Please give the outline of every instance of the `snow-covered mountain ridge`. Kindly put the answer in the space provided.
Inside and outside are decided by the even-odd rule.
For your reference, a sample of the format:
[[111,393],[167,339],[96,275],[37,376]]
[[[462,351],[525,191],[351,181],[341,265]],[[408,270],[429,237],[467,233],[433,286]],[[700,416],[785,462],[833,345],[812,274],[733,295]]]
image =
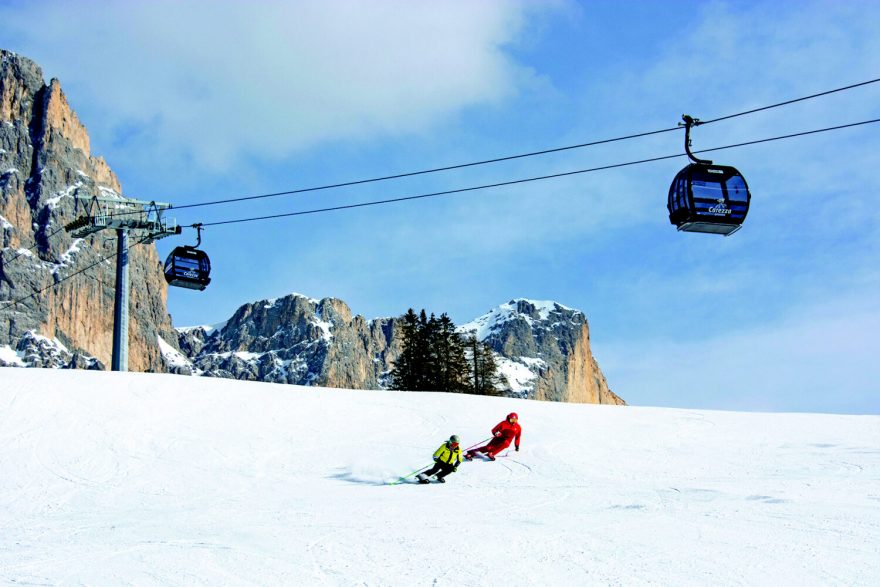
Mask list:
[[[180,354],[166,341],[162,341],[167,368],[173,372],[269,382],[364,389],[381,389],[387,387],[388,375],[400,351],[399,318],[377,318],[369,320],[354,314],[343,301],[333,298],[318,300],[298,293],[242,305],[230,319],[218,325],[178,328]],[[471,322],[458,327],[461,333],[474,332],[480,340],[490,345],[495,353],[505,392],[508,396],[573,402],[623,404],[622,400],[611,392],[590,349],[588,324],[584,313],[550,301],[536,301],[519,298],[501,305]]]
[[459,327],[460,332],[474,332],[479,340],[485,340],[495,333],[510,321],[523,320],[532,325],[536,320],[540,323],[546,323],[551,314],[560,315],[560,323],[566,319],[565,314],[584,316],[580,311],[571,309],[552,301],[539,301],[522,298],[516,298],[491,310],[487,313],[474,320]]
[[[0,579],[11,584],[258,585],[521,586],[544,585],[874,585],[880,577],[880,417],[809,414],[769,414],[567,404],[437,393],[364,392],[155,374],[0,368]],[[490,428],[511,411],[518,412],[523,429],[521,451],[502,452],[497,461],[463,463],[444,485],[384,484],[430,463],[432,453],[449,434],[459,434],[467,447],[488,437]]]

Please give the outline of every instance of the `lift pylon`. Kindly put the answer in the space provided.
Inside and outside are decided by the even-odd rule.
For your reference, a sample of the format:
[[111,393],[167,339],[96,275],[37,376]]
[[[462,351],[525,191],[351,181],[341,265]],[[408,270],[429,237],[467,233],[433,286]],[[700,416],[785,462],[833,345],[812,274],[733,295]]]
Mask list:
[[64,227],[75,238],[83,238],[104,230],[115,230],[117,235],[116,276],[112,367],[112,371],[128,371],[129,281],[129,235],[133,233],[137,239],[134,244],[148,244],[165,237],[181,234],[181,229],[176,220],[163,217],[163,213],[172,207],[171,204],[120,197],[93,196],[84,202],[78,197],[75,205],[78,209],[82,203],[84,213]]

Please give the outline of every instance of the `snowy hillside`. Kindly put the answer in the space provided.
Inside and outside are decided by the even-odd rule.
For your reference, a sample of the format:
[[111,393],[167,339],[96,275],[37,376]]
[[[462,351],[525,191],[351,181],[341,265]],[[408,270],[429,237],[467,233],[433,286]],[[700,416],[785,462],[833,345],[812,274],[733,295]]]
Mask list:
[[[880,578],[880,417],[733,413],[573,404],[457,395],[337,390],[166,375],[2,368],[0,382],[0,581],[12,584],[267,585],[557,585],[877,584]],[[504,453],[496,462],[464,463],[445,485],[384,484],[429,462],[432,451],[452,432],[461,435],[466,447],[487,437],[489,429],[513,409],[524,428],[521,451]]]

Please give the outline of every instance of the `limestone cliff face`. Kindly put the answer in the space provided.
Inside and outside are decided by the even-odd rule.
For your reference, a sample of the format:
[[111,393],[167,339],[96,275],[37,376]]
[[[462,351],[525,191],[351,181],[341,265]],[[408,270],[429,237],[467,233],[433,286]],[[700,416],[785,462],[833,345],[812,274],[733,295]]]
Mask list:
[[[5,346],[27,356],[34,335],[40,335],[73,353],[96,358],[99,365],[111,363],[115,269],[113,261],[100,264],[26,301],[12,306],[8,302],[42,289],[116,251],[114,241],[104,241],[114,235],[106,231],[84,239],[73,239],[62,227],[82,213],[82,204],[93,196],[113,197],[121,194],[120,182],[104,160],[91,156],[89,134],[71,108],[57,79],[45,84],[41,70],[34,62],[13,53],[0,50],[0,250],[3,260],[0,270],[0,349]],[[143,245],[131,248],[130,259],[131,297],[129,369],[140,371],[163,369],[156,336],[176,341],[166,307],[167,289],[155,247]]]
[[[624,401],[610,390],[605,377],[591,351],[588,324],[584,323],[577,335],[575,344],[565,363],[566,374],[563,397],[563,401],[583,403],[625,405]],[[551,394],[555,391],[543,385],[539,385],[537,399],[544,399],[543,394],[549,392]]]
[[496,360],[503,379],[512,395],[542,400],[569,402],[622,405],[626,403],[611,391],[591,349],[588,323],[584,314],[551,301],[515,299],[460,327],[460,332],[471,332],[497,352]]

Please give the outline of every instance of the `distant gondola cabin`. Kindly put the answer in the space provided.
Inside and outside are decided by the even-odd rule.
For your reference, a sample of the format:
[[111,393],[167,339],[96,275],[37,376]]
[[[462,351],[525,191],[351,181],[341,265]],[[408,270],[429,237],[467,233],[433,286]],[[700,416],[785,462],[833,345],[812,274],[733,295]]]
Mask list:
[[175,248],[165,261],[164,272],[166,281],[169,285],[191,289],[204,290],[211,281],[209,276],[211,268],[210,261],[207,254],[203,251],[191,246],[181,246]]
[[750,193],[745,179],[734,167],[701,163],[691,163],[676,175],[669,189],[668,199],[669,221],[682,231],[729,235],[741,228],[749,209]]

